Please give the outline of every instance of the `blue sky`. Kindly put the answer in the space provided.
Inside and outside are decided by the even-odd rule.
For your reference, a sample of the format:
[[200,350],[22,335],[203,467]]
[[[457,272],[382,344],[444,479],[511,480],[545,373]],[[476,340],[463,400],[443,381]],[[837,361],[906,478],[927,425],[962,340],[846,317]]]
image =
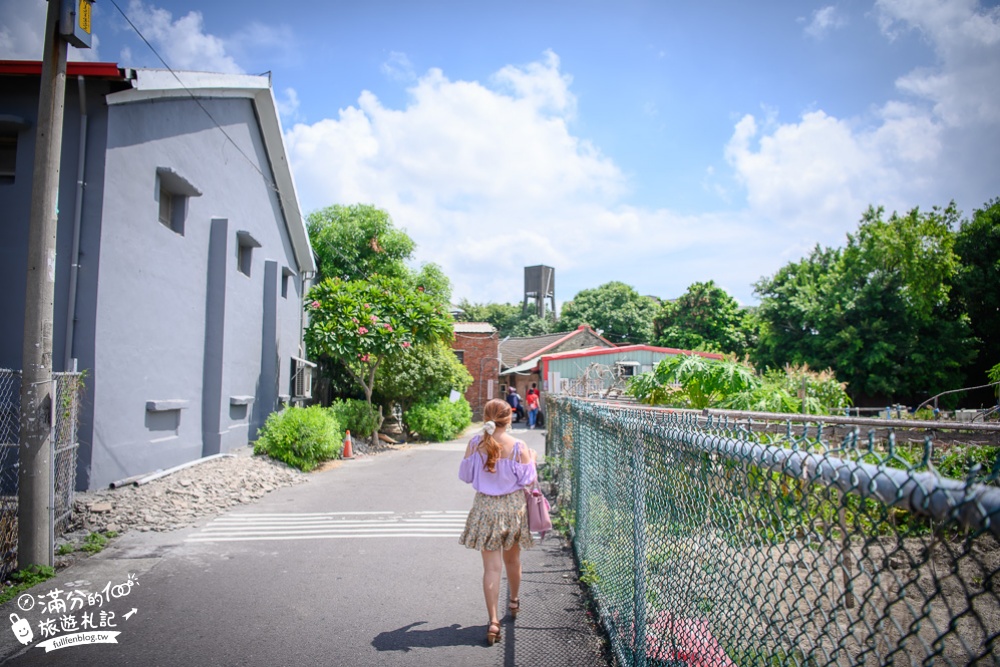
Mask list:
[[[806,253],[814,244],[841,245],[869,203],[900,211],[956,202],[966,215],[1000,193],[1000,11],[996,3],[973,0],[895,0],[828,2],[487,1],[265,2],[261,0],[201,2],[116,0],[172,68],[258,73],[270,70],[302,207],[307,212],[329,204],[367,202],[383,207],[418,243],[418,260],[438,262],[453,280],[456,300],[520,301],[523,266],[542,263],[555,266],[557,300],[611,280],[623,280],[645,293],[674,299],[692,282],[714,279],[743,303],[753,303],[752,282]],[[162,66],[107,0],[93,6],[97,49],[74,56],[136,67]],[[39,58],[44,0],[0,0],[0,58]]]

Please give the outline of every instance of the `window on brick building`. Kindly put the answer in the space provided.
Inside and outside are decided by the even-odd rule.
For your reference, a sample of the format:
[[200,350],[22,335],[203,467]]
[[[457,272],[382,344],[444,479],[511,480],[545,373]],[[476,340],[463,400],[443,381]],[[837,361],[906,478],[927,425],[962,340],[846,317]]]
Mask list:
[[464,364],[464,359],[465,351],[463,350],[454,350],[454,353],[460,362]]

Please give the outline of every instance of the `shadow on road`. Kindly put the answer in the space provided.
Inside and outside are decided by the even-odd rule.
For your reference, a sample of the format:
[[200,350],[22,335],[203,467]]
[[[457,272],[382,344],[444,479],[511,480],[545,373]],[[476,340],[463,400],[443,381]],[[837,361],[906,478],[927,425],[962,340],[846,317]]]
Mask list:
[[400,651],[407,652],[414,648],[430,648],[452,646],[481,645],[485,647],[485,626],[478,626],[462,627],[456,623],[450,626],[424,630],[413,630],[427,621],[420,621],[402,627],[398,629],[378,634],[372,642],[372,646],[379,651]]

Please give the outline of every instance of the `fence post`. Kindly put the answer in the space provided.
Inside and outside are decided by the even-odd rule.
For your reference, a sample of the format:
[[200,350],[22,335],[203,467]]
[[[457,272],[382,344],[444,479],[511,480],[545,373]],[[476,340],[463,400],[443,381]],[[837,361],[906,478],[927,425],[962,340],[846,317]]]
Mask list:
[[646,613],[646,560],[645,556],[646,534],[646,513],[645,509],[646,495],[646,478],[644,448],[644,440],[640,432],[635,434],[631,460],[631,470],[633,483],[633,539],[634,607],[635,641],[633,653],[633,666],[638,667],[645,667],[647,663],[646,628],[647,624]]
[[49,446],[50,452],[49,485],[48,523],[49,533],[48,537],[49,543],[49,559],[51,564],[54,560],[55,546],[55,514],[56,452],[58,445],[58,412],[60,401],[59,389],[60,377],[53,374],[51,382],[51,393],[52,399],[51,404]]

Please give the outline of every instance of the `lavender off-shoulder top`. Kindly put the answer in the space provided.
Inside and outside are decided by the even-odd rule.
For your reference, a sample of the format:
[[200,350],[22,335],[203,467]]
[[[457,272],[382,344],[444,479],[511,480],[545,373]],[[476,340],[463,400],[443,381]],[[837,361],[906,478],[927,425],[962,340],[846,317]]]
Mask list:
[[[520,441],[516,441],[511,458],[501,458],[497,460],[494,473],[484,470],[485,456],[478,450],[463,459],[459,469],[459,478],[466,483],[471,483],[476,490],[484,494],[495,496],[507,495],[527,486],[534,482],[537,476],[535,462],[521,463],[517,460],[519,450],[523,445]],[[479,443],[480,437],[476,436],[469,444],[474,447]]]

